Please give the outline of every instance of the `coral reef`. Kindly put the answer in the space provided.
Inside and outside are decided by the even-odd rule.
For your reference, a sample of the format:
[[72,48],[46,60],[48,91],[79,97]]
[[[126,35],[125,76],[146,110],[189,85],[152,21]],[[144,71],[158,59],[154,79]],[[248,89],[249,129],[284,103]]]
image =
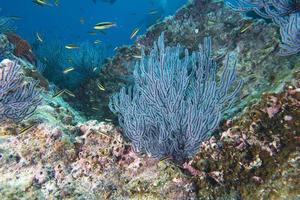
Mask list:
[[0,34],[0,61],[1,61],[5,58],[11,58],[11,56],[9,55],[13,48],[13,47],[8,40],[5,34]]
[[[172,47],[178,44],[192,51],[197,51],[198,45],[202,42],[204,37],[210,35],[213,41],[213,56],[219,65],[227,53],[233,51],[237,53],[237,73],[238,77],[242,77],[245,83],[242,91],[239,96],[240,100],[236,102],[226,116],[242,111],[245,106],[257,100],[263,92],[272,90],[275,91],[281,88],[284,81],[289,79],[291,74],[296,70],[300,68],[300,57],[296,55],[283,57],[277,55],[280,42],[280,35],[277,26],[272,23],[268,23],[262,20],[249,21],[249,19],[245,19],[239,14],[226,7],[222,2],[213,2],[205,0],[196,0],[182,8],[173,16],[166,19],[162,22],[150,27],[144,35],[138,38],[134,45],[130,46],[119,47],[116,51],[116,55],[105,62],[100,77],[89,81],[81,89],[83,96],[80,111],[86,115],[98,119],[115,118],[110,112],[108,106],[109,98],[112,94],[120,90],[123,86],[133,82],[133,76],[134,63],[138,60],[141,53],[141,46],[145,46],[146,56],[152,48],[153,42],[158,40],[157,39],[163,30],[165,33],[165,45]],[[97,87],[98,82],[102,83],[106,89],[105,91],[99,91]]]
[[260,102],[249,107],[241,118],[232,120],[228,125],[223,127],[224,131],[214,138],[202,144],[202,149],[188,165],[194,169],[199,171],[200,176],[196,180],[199,190],[198,192],[199,196],[208,196],[212,199],[227,194],[231,193],[236,195],[234,199],[295,199],[299,198],[299,180],[296,175],[299,168],[299,155],[300,114],[299,110],[300,96],[300,72],[295,73],[296,78],[293,82],[286,84],[284,91],[278,94],[270,93],[264,94]]
[[110,109],[118,115],[120,125],[123,129],[124,135],[131,140],[136,150],[147,153],[156,158],[169,157],[181,162],[189,157],[192,157],[198,150],[200,143],[208,137],[218,124],[222,115],[222,111],[228,109],[234,100],[242,85],[242,80],[236,85],[235,66],[235,56],[227,56],[223,73],[218,82],[216,74],[218,70],[215,62],[211,58],[211,42],[210,38],[205,38],[204,44],[199,46],[199,51],[191,54],[186,49],[184,58],[179,55],[183,52],[182,47],[170,48],[164,46],[164,34],[162,34],[154,45],[149,57],[145,57],[143,49],[141,61],[136,63],[134,74],[135,85],[128,89],[122,88],[120,92],[116,94],[111,98],[110,105]]
[[282,43],[280,46],[281,48],[278,54],[284,56],[300,53],[300,14],[299,7],[298,3],[294,0],[276,0],[278,1],[271,0],[267,1],[261,0],[257,1],[239,0],[226,0],[227,4],[236,11],[242,12],[253,11],[263,18],[270,19],[276,24],[280,27],[280,31]]
[[[175,179],[181,173],[169,165],[163,164],[157,165],[157,161],[150,158],[140,158],[133,152],[129,146],[125,144],[119,132],[110,124],[93,121],[88,122],[74,126],[69,126],[68,131],[62,131],[59,127],[49,126],[49,124],[41,123],[27,133],[22,135],[1,137],[1,142],[0,146],[1,152],[1,161],[0,173],[3,174],[0,181],[1,183],[0,192],[1,199],[12,198],[28,198],[65,199],[69,198],[98,199],[119,199],[131,197],[136,198],[144,197],[150,199],[158,199],[163,196],[170,199],[173,197],[180,195],[183,199],[195,196],[193,184],[185,178]],[[166,183],[166,192],[160,189],[161,185]],[[153,189],[147,188],[153,184]],[[6,170],[8,165],[10,173]],[[157,180],[158,176],[162,179]]]
[[[280,33],[276,32],[278,26],[261,20],[251,22],[225,7],[223,3],[204,0],[195,0],[178,11],[175,16],[168,18],[152,27],[131,46],[118,48],[116,55],[102,66],[100,75],[80,86],[80,103],[86,107],[80,107],[86,116],[103,120],[88,120],[77,112],[60,96],[56,96],[52,84],[42,83],[51,89],[41,94],[43,102],[31,116],[17,123],[6,120],[0,123],[0,199],[146,199],[173,199],[177,200],[216,199],[299,199],[300,189],[299,173],[300,149],[300,58],[295,55],[284,57],[277,56],[280,42]],[[221,64],[228,52],[236,52],[238,62],[236,69],[238,77],[243,77],[245,83],[237,102],[233,104],[233,109],[228,110],[224,118],[208,140],[201,143],[199,152],[183,163],[174,162],[168,157],[158,160],[136,151],[123,136],[121,130],[106,118],[114,116],[108,112],[108,100],[111,95],[127,84],[133,82],[134,63],[140,59],[143,45],[146,56],[150,53],[154,43],[164,30],[165,36],[165,45],[173,49],[178,44],[192,52],[197,51],[199,43],[210,34],[214,42],[212,56],[218,66],[226,66]],[[17,58],[10,53],[9,43],[4,42],[0,47],[4,49],[4,58],[16,59],[21,65],[25,75],[42,80],[42,76],[37,71],[38,66],[29,63],[33,58]],[[1,68],[1,82],[11,80],[3,77],[8,73]],[[222,77],[222,72],[227,68],[221,67],[216,77]],[[104,85],[105,91],[98,89],[99,82]],[[6,37],[1,37],[2,41],[6,41]]]
[[0,80],[0,122],[9,119],[18,122],[29,116],[34,112],[41,101],[40,92],[37,88],[38,82],[31,79],[25,80],[24,76],[21,73],[21,66],[16,62],[5,59],[0,64],[0,75],[1,73]]
[[[123,138],[119,129],[110,123],[93,121],[87,121],[79,115],[60,97],[53,98],[53,91],[42,94],[44,103],[37,108],[33,116],[19,123],[1,122],[0,132],[0,199],[12,199],[179,199],[257,199],[261,198],[274,199],[295,199],[299,193],[300,183],[298,179],[299,166],[300,100],[300,72],[296,72],[294,79],[284,86],[284,91],[279,93],[265,93],[259,102],[251,106],[239,117],[224,121],[214,136],[200,146],[200,152],[191,160],[179,165],[166,158],[159,161],[150,157],[136,153],[132,148]],[[29,128],[25,132],[18,134],[25,128]]]
[[247,109],[243,115],[226,122],[220,129],[220,134],[201,144],[201,151],[191,160],[181,165],[174,164],[167,159],[159,161],[149,157],[136,154],[128,144],[123,140],[119,130],[110,123],[93,121],[82,122],[56,123],[56,119],[46,121],[52,117],[68,116],[66,109],[62,110],[55,109],[54,105],[48,105],[47,116],[35,116],[41,119],[34,127],[23,134],[15,134],[20,127],[15,127],[8,123],[1,125],[1,129],[6,127],[4,134],[0,134],[0,199],[7,199],[109,199],[234,199],[296,199],[299,194],[300,183],[298,179],[299,164],[300,102],[300,73],[295,73],[295,79],[286,85],[284,91],[277,94],[273,93],[265,93],[260,102]]

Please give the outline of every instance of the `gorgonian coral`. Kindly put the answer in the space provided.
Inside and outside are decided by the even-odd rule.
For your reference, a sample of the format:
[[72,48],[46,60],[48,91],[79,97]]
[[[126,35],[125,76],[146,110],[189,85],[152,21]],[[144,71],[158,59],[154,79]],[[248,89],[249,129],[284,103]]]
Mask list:
[[5,59],[0,64],[0,122],[9,119],[18,122],[31,115],[35,110],[41,101],[40,92],[37,88],[38,82],[31,79],[26,79],[20,71],[22,67],[16,62]]
[[[189,54],[188,49],[183,52],[180,46],[174,48],[164,47],[164,35],[162,34],[147,58],[142,50],[142,60],[136,64],[134,74],[135,85],[127,89],[122,87],[121,91],[113,96],[110,101],[110,109],[118,115],[120,125],[123,129],[125,136],[132,141],[134,148],[138,151],[145,152],[156,158],[161,158],[166,156],[170,156],[175,160],[182,161],[196,153],[202,141],[209,137],[210,133],[217,127],[222,115],[222,111],[226,110],[231,105],[242,85],[242,80],[236,83],[235,66],[235,56],[231,61],[232,56],[227,56],[224,70],[218,82],[217,79],[217,68],[216,63],[212,60],[211,49],[211,42],[210,38],[205,38],[203,46],[200,46],[200,51]],[[183,59],[181,53],[185,53]]]
[[273,22],[279,26],[280,30],[281,37],[281,41],[279,55],[285,56],[300,53],[300,3],[295,0],[226,0],[227,4],[235,11],[242,12],[253,11],[262,17],[273,20]]

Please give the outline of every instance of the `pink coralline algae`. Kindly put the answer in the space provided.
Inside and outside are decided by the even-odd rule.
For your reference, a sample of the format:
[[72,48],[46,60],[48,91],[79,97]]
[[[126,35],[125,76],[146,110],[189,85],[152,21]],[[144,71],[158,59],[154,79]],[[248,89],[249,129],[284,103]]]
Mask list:
[[[144,192],[152,199],[157,195],[162,196],[168,199],[172,196],[179,196],[186,198],[195,196],[192,182],[185,178],[181,177],[179,183],[174,184],[173,178],[180,176],[173,168],[173,166],[163,161],[159,161],[144,155],[137,154],[124,140],[119,130],[109,123],[93,121],[88,121],[74,126],[69,126],[67,130],[60,127],[46,123],[37,123],[34,127],[24,134],[9,136],[9,140],[4,143],[7,150],[7,154],[12,156],[4,156],[1,160],[0,173],[4,175],[8,167],[12,171],[9,175],[7,174],[2,177],[3,184],[16,181],[16,178],[22,177],[23,184],[17,187],[24,189],[29,188],[33,191],[42,191],[41,195],[47,199],[56,198],[66,199],[70,197],[79,198],[80,194],[92,199],[107,199],[108,197],[115,199],[137,196]],[[168,191],[164,192],[160,190],[160,184],[164,184]],[[0,150],[4,147],[0,142]],[[151,193],[155,191],[156,195]]]
[[275,97],[271,97],[270,102],[271,105],[270,105],[266,108],[263,110],[268,114],[269,118],[270,118],[274,117],[276,113],[278,113],[280,111],[281,105],[278,105],[277,103],[278,99]]

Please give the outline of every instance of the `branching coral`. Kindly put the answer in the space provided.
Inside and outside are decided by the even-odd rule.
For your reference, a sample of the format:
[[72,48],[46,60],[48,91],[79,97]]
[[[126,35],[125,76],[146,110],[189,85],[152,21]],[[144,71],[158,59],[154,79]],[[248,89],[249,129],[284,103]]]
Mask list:
[[0,122],[8,119],[12,120],[16,122],[20,121],[32,114],[40,103],[41,102],[40,91],[36,89],[38,82],[31,79],[25,80],[24,76],[20,72],[21,68],[22,67],[15,62],[8,60],[3,60],[0,65]]
[[161,35],[147,59],[143,51],[141,61],[136,64],[134,73],[135,85],[127,90],[124,88],[112,97],[109,105],[111,110],[118,115],[120,124],[123,129],[125,136],[129,138],[137,151],[146,152],[157,158],[169,156],[178,161],[182,161],[196,153],[202,141],[209,137],[210,133],[217,127],[222,115],[222,111],[226,109],[230,106],[241,87],[242,80],[233,88],[236,79],[235,72],[235,62],[230,59],[231,56],[227,56],[224,71],[218,82],[216,79],[217,65],[211,58],[211,42],[210,38],[205,38],[203,46],[200,46],[200,51],[191,54],[185,49],[185,56],[181,60],[182,47],[170,48],[164,46],[164,35]]
[[264,18],[271,19],[280,27],[280,31],[282,44],[280,46],[281,48],[278,54],[284,56],[300,53],[300,4],[295,1],[297,0],[254,0],[256,1],[250,0],[227,0],[227,4],[234,10],[240,12],[254,11],[259,15]]

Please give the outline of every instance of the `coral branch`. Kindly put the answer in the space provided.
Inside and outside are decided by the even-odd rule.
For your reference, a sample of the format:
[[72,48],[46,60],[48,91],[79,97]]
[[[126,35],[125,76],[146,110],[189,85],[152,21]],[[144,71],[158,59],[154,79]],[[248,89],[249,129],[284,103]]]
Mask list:
[[216,64],[211,58],[211,42],[210,38],[205,38],[203,46],[200,46],[200,51],[190,55],[186,49],[184,59],[180,59],[182,47],[178,46],[175,48],[164,47],[164,35],[162,34],[147,58],[143,51],[141,62],[137,62],[134,73],[135,86],[127,90],[124,88],[117,94],[112,97],[110,103],[110,108],[113,112],[118,114],[120,124],[124,131],[125,136],[129,138],[137,151],[146,152],[152,156],[158,158],[169,156],[178,161],[182,161],[196,153],[202,141],[209,137],[210,133],[216,128],[221,118],[221,113],[230,106],[241,87],[242,83],[241,81],[234,87],[232,87],[235,82],[235,57],[233,62],[227,55],[224,72],[220,78],[219,84],[216,80]]
[[3,60],[0,64],[0,122],[8,119],[12,120],[16,122],[20,121],[32,114],[40,103],[41,102],[40,91],[36,89],[38,82],[31,79],[25,80],[24,76],[20,72],[21,67],[18,63],[8,60]]

